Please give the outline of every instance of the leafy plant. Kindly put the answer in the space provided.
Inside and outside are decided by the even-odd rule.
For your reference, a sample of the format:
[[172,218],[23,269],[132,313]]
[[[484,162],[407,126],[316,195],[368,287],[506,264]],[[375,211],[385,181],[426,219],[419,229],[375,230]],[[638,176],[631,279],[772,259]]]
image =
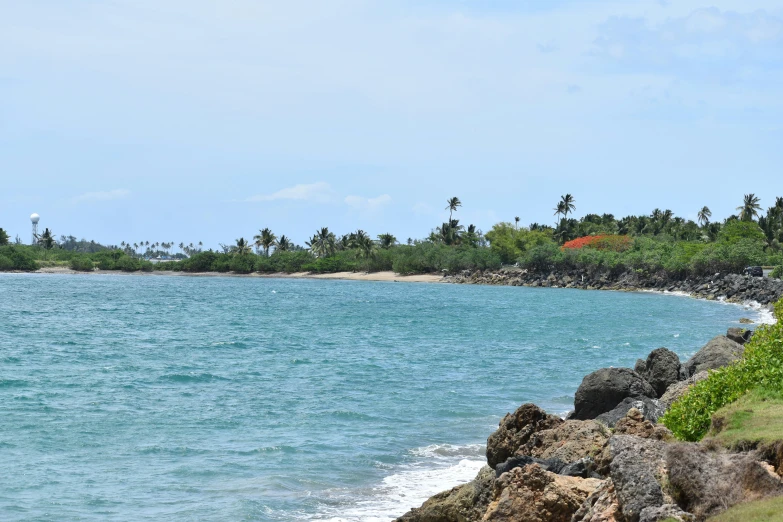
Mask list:
[[88,272],[93,271],[94,267],[92,260],[86,256],[82,255],[74,257],[70,260],[70,267],[72,270]]

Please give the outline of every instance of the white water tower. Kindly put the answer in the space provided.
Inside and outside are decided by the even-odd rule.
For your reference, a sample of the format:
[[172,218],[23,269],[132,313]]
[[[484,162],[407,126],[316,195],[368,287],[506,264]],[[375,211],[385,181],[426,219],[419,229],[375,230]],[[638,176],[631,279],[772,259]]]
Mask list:
[[40,216],[36,213],[33,213],[30,218],[32,225],[32,239],[31,244],[36,244],[38,237],[38,224],[40,220]]

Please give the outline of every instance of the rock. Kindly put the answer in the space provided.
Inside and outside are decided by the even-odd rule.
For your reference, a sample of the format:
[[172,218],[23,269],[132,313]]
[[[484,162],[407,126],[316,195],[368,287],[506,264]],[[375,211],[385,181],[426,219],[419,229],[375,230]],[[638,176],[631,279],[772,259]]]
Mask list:
[[595,456],[605,445],[609,438],[608,430],[601,424],[592,420],[584,421],[568,420],[551,429],[543,430],[532,435],[529,441],[524,448],[525,453],[541,459],[557,459],[566,463],[572,463],[588,456]]
[[692,385],[708,377],[708,371],[702,371],[685,380],[675,383],[669,387],[662,397],[659,400],[660,404],[667,410],[673,403],[675,401],[684,395]]
[[434,496],[429,499],[419,508],[415,508],[396,520],[395,522],[480,522],[492,498],[494,481],[494,471],[486,465],[479,472],[476,478],[471,482]]
[[637,367],[636,372],[652,386],[656,393],[656,397],[660,397],[670,385],[679,380],[680,366],[680,360],[676,353],[662,347],[652,351],[648,356],[645,362],[641,366],[637,361]]
[[560,474],[562,469],[567,465],[559,459],[541,459],[525,455],[508,458],[504,463],[496,465],[495,472],[496,478],[507,472],[519,467],[523,467],[532,464],[536,464],[544,470],[557,474]]
[[601,414],[612,410],[627,397],[638,398],[646,397],[655,399],[657,396],[652,386],[633,370],[625,368],[603,368],[588,375],[584,378],[575,395],[575,405],[574,418],[582,420],[593,419]]
[[613,482],[610,479],[605,481],[597,490],[584,501],[582,505],[572,518],[572,522],[624,522],[619,507]]
[[770,496],[783,495],[783,483],[780,478],[768,464],[759,461],[759,456],[756,452],[742,453],[734,453],[710,451],[703,445],[682,443],[667,446],[665,458],[669,471],[669,487],[677,500],[677,504],[695,515],[699,520],[716,515],[736,504]]
[[649,507],[642,510],[640,517],[639,522],[695,522],[696,519],[694,515],[683,511],[675,504],[667,504],[657,507]]
[[615,486],[615,490],[622,515],[629,522],[638,522],[642,512],[645,508],[661,506],[666,503],[661,484],[664,480],[666,473],[666,464],[664,458],[664,442],[625,435],[614,435],[609,442],[609,446],[613,459],[610,466],[612,480]]
[[626,398],[619,405],[609,412],[604,413],[598,416],[595,420],[599,421],[610,427],[614,427],[619,420],[625,417],[630,410],[635,408],[640,411],[644,418],[652,422],[657,422],[658,418],[662,416],[666,409],[659,400],[644,397],[640,399]]
[[558,417],[547,413],[533,404],[523,404],[512,414],[507,414],[501,421],[498,429],[488,437],[486,454],[488,463],[493,469],[499,464],[505,462],[508,458],[516,455],[519,448],[527,443],[532,435],[540,431],[553,428],[565,422]]
[[753,324],[754,322],[754,321],[748,318],[740,318],[739,322],[742,324]]
[[596,478],[600,479],[603,478],[594,471],[596,466],[593,457],[586,457],[562,467],[558,474],[566,476],[569,476],[585,478]]
[[742,357],[744,351],[744,347],[724,336],[718,336],[711,340],[701,349],[687,362],[683,365],[686,377],[690,377],[701,371],[717,369],[728,365]]
[[595,479],[584,479],[557,475],[543,470],[537,465],[533,464],[505,473],[495,481],[493,497],[482,520],[486,522],[494,521],[499,522],[570,522],[573,515],[587,498],[600,487],[602,481]]
[[733,341],[743,345],[752,337],[753,332],[754,331],[740,328],[729,328],[727,332],[726,337]]
[[620,434],[631,435],[643,438],[650,438],[658,440],[668,440],[673,438],[673,434],[666,427],[655,424],[643,416],[642,412],[635,408],[631,408],[628,412],[626,416],[618,421],[615,427],[615,434]]

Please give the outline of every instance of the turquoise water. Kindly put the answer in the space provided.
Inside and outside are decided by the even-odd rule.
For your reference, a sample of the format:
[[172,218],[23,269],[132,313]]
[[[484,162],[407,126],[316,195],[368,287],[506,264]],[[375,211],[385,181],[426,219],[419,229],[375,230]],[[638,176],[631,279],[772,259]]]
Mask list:
[[560,414],[570,409],[576,387],[587,372],[605,366],[631,366],[655,347],[666,346],[685,356],[751,312],[736,306],[662,295],[551,289],[280,279],[36,275],[0,274],[0,520],[269,520],[389,520],[436,492],[470,479],[481,465],[482,445],[503,414],[530,400]]

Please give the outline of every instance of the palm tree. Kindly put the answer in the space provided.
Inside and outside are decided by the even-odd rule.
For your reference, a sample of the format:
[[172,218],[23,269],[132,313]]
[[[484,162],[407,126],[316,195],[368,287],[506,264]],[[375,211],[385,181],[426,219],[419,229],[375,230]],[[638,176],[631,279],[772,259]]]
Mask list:
[[556,215],[561,215],[565,216],[566,213],[564,205],[564,202],[561,200],[554,209],[555,211],[553,215],[558,216]]
[[370,237],[365,234],[357,239],[355,243],[357,249],[360,257],[367,259],[372,258],[375,254],[376,248],[376,244]]
[[269,250],[271,246],[273,246],[277,238],[276,237],[269,228],[263,228],[254,238],[256,247],[260,247],[264,249],[265,255],[267,258],[269,255]]
[[452,215],[454,211],[457,211],[458,207],[462,207],[462,204],[458,197],[453,197],[447,200],[447,205],[446,209],[450,211],[450,214],[449,221],[453,220],[452,219]]
[[752,221],[754,217],[758,216],[761,209],[760,203],[760,199],[751,193],[744,195],[743,204],[735,209],[740,211],[740,220],[745,221]]
[[517,216],[513,219],[515,219],[515,230],[518,230],[519,223],[520,221],[520,217]]
[[289,239],[283,234],[274,244],[276,251],[284,252],[290,250],[293,246]]
[[243,238],[236,239],[236,245],[234,251],[236,255],[246,255],[252,253],[252,248],[250,244]]
[[387,249],[393,246],[397,243],[396,237],[390,233],[386,233],[378,235],[378,240],[380,245],[382,249]]
[[328,227],[323,227],[314,234],[310,241],[306,243],[312,252],[317,257],[327,257],[333,254],[336,248],[336,236],[328,230]]
[[697,213],[697,219],[701,226],[705,226],[705,225],[709,224],[712,214],[710,210],[706,205]]
[[45,249],[48,250],[52,249],[56,244],[53,233],[47,228],[45,228],[44,232],[36,237],[37,243]]
[[564,218],[567,218],[567,215],[575,210],[575,200],[571,194],[566,194],[565,196],[561,196],[561,201],[563,205],[563,214]]

